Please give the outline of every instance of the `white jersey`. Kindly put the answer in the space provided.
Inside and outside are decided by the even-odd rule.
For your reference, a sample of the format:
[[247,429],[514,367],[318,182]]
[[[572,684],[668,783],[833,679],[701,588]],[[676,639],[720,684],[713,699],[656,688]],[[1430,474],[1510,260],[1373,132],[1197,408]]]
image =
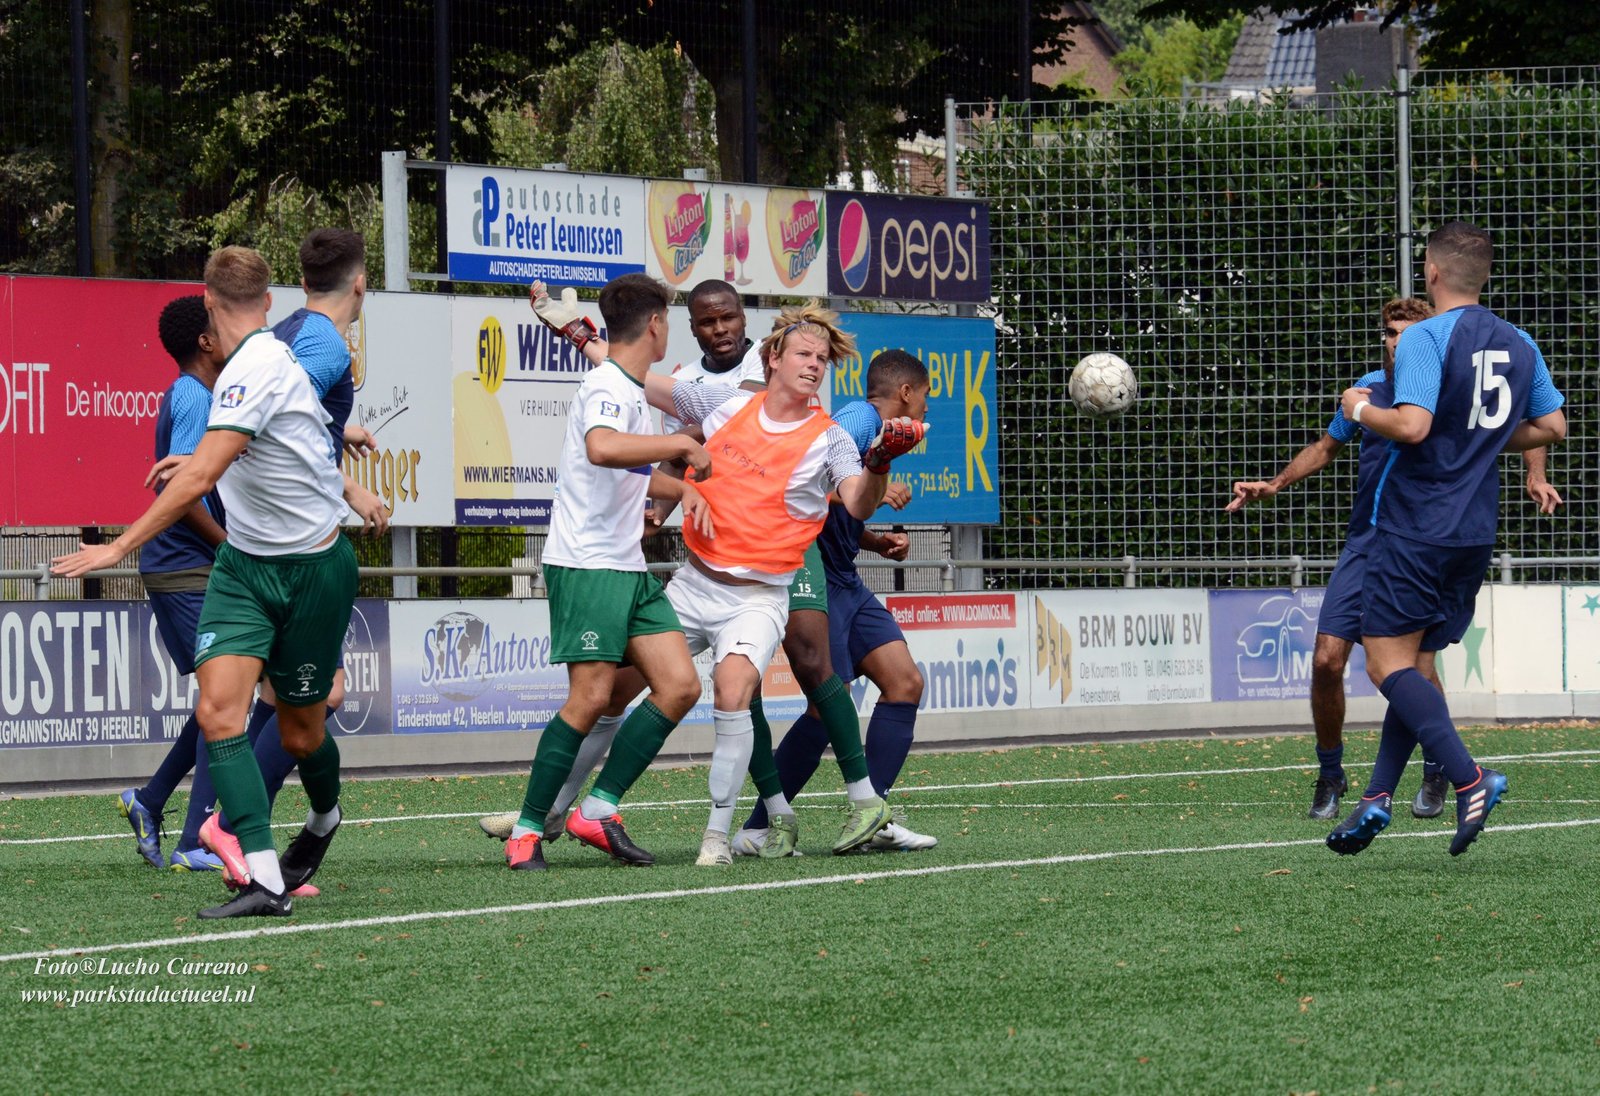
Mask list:
[[278,556],[312,551],[336,531],[348,510],[343,498],[343,483],[327,424],[332,421],[318,400],[308,375],[287,346],[264,328],[251,334],[233,351],[216,382],[207,430],[235,430],[251,437],[245,449],[221,477],[218,486],[227,516],[228,541],[238,550],[257,556]]
[[[746,340],[747,346],[743,359],[735,366],[720,372],[714,372],[708,368],[704,356],[697,362],[678,366],[672,373],[673,379],[682,384],[696,384],[711,383],[738,387],[749,381],[764,387],[766,383],[766,368],[759,351],[759,345]],[[662,416],[663,428],[666,433],[678,432],[686,423],[672,415],[664,412]]]
[[624,434],[655,435],[659,433],[646,404],[643,384],[609,359],[586,374],[572,401],[560,461],[550,531],[542,558],[544,562],[570,568],[645,571],[646,565],[640,541],[652,469],[649,464],[629,469],[606,468],[590,463],[585,440],[593,429],[608,428]]

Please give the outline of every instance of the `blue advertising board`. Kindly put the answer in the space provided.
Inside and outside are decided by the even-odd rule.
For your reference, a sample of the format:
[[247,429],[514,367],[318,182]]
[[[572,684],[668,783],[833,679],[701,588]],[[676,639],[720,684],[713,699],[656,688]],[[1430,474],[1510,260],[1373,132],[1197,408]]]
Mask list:
[[[1277,589],[1210,591],[1213,700],[1277,700],[1309,698],[1317,622],[1326,590],[1318,588],[1297,590]],[[1345,689],[1348,696],[1373,696],[1377,692],[1367,676],[1363,649],[1357,643],[1346,670]]]
[[882,194],[840,193],[830,195],[826,204],[828,292],[830,296],[983,303],[991,299],[988,207],[979,201]]
[[834,367],[830,405],[835,412],[852,400],[865,399],[868,368],[873,357],[883,349],[900,348],[914,355],[928,367],[930,383],[927,416],[931,429],[922,446],[895,460],[891,477],[911,489],[912,503],[902,512],[883,507],[873,520],[923,524],[987,524],[999,521],[999,443],[993,413],[996,398],[994,326],[992,320],[861,313],[843,314],[840,324],[856,338],[857,356]]

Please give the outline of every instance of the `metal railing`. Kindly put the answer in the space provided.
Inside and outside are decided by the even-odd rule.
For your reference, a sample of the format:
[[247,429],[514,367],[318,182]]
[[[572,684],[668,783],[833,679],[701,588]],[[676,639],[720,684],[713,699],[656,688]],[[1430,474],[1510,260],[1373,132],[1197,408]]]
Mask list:
[[[1174,571],[1211,571],[1224,569],[1286,573],[1291,588],[1307,585],[1307,573],[1332,570],[1337,560],[1291,555],[1287,557],[1246,560],[1210,560],[1127,557],[1103,560],[981,559],[944,558],[900,561],[857,559],[857,568],[894,571],[938,570],[943,592],[956,591],[958,573],[975,570],[982,575],[993,572],[1025,571],[1121,573],[1124,588],[1137,588],[1141,574]],[[427,566],[393,567],[360,567],[360,578],[452,578],[481,577],[529,579],[532,597],[546,596],[540,566]],[[1600,568],[1600,556],[1517,557],[1505,551],[1492,559],[1499,583],[1513,584],[1518,571],[1542,568]],[[33,568],[0,569],[0,580],[32,582],[33,600],[50,600],[52,577],[47,562]],[[137,578],[140,572],[129,567],[93,572],[93,578]],[[678,562],[649,563],[646,568],[653,573],[672,573],[684,565]]]

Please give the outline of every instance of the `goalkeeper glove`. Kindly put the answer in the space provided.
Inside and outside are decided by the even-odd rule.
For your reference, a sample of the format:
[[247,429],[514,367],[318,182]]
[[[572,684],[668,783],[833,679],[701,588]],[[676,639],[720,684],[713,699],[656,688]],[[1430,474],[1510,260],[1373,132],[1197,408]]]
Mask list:
[[579,309],[575,288],[568,287],[562,290],[559,300],[546,294],[532,298],[532,307],[538,317],[544,324],[581,349],[584,345],[599,336],[595,326]]
[[862,457],[868,471],[881,475],[887,473],[893,458],[908,452],[922,442],[929,428],[927,424],[905,417],[886,420]]

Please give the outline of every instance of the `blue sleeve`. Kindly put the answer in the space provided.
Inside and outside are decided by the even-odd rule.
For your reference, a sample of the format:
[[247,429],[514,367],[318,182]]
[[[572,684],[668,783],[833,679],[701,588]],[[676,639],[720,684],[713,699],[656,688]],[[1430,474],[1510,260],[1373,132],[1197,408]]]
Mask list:
[[831,416],[836,424],[848,434],[855,443],[859,452],[864,454],[882,427],[882,418],[870,402],[856,400],[839,409]]
[[211,406],[211,394],[200,382],[176,385],[171,393],[171,430],[167,455],[185,455],[192,454],[205,434]]
[[292,351],[309,376],[318,399],[322,400],[334,385],[350,368],[349,348],[328,320],[320,323],[306,322],[292,343]]
[[1329,423],[1327,430],[1328,435],[1341,444],[1348,444],[1354,439],[1356,431],[1356,424],[1344,418],[1342,411],[1336,411]]
[[1442,379],[1444,356],[1454,324],[1454,313],[1414,325],[1403,333],[1398,342],[1395,358],[1395,387],[1394,406],[1409,404],[1421,407],[1431,413],[1435,412]]
[[1564,406],[1564,396],[1555,386],[1547,365],[1534,341],[1524,332],[1519,332],[1534,352],[1534,373],[1526,417],[1533,419],[1550,413]]

